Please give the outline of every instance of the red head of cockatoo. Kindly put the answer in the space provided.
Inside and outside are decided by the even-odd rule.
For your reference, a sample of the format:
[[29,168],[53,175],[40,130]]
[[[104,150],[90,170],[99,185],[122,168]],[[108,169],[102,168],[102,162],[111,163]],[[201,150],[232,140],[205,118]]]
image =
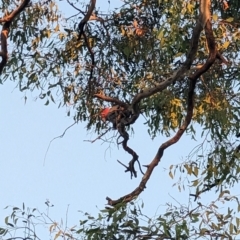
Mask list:
[[104,108],[101,112],[100,114],[103,121],[106,121],[107,116],[110,110],[110,108],[108,107],[106,108]]

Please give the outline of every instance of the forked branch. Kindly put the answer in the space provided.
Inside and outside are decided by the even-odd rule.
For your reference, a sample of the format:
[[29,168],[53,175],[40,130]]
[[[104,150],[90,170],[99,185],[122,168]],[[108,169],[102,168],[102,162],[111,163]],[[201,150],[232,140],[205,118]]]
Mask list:
[[137,172],[135,169],[135,163],[137,162],[139,165],[140,171],[143,173],[139,162],[137,153],[131,148],[128,145],[129,135],[126,130],[126,126],[133,124],[138,117],[139,115],[139,111],[134,111],[129,104],[123,102],[116,98],[109,97],[102,94],[95,94],[94,97],[105,101],[110,102],[115,104],[108,112],[106,116],[104,117],[105,119],[113,124],[113,128],[117,130],[119,134],[119,138],[124,139],[120,142],[116,142],[122,145],[123,149],[127,152],[132,156],[132,159],[127,166],[118,160],[119,163],[126,168],[125,172],[130,172],[131,176],[131,178],[134,177],[132,176],[137,177]]
[[116,200],[112,200],[111,198],[107,197],[108,205],[113,206],[114,206],[119,203],[124,202],[129,202],[136,198],[145,188],[148,181],[155,167],[157,166],[161,159],[163,155],[165,149],[174,144],[180,139],[183,134],[190,123],[192,118],[193,111],[194,105],[194,91],[197,79],[193,79],[195,80],[190,81],[189,86],[188,101],[187,114],[185,118],[185,120],[183,124],[178,131],[175,136],[166,142],[161,145],[156,155],[152,161],[148,166],[147,164],[147,169],[138,187],[132,192]]
[[[204,26],[209,51],[209,55],[204,65],[196,71],[193,75],[189,76],[189,88],[188,92],[187,105],[186,116],[184,121],[182,125],[177,132],[174,137],[173,137],[161,145],[158,150],[156,155],[152,161],[148,166],[147,164],[147,169],[139,185],[135,190],[128,194],[116,200],[112,200],[111,198],[107,197],[108,205],[113,206],[119,203],[124,202],[129,202],[136,198],[144,189],[154,169],[160,161],[163,155],[165,149],[178,142],[181,137],[186,130],[190,123],[192,118],[194,106],[194,91],[198,78],[212,66],[217,57],[217,53],[215,41],[213,34],[212,27],[209,16],[210,12],[209,5],[210,7],[210,0],[202,0],[200,6],[200,11],[199,18],[193,32],[192,41],[190,49],[185,62],[181,68],[173,74],[172,78],[170,78],[158,86],[157,89],[152,88],[145,91],[143,93],[137,94],[133,100],[133,104],[135,104],[145,97],[148,97],[157,92],[162,90],[163,87],[167,85],[168,86],[172,81],[172,79],[177,79],[182,78],[185,73],[191,66],[197,51],[200,34]],[[203,8],[206,12],[203,12]]]

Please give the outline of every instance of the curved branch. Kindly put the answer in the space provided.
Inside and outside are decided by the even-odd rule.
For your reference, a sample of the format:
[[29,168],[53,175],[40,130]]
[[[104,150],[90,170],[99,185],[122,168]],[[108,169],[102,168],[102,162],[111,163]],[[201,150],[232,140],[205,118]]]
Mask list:
[[8,36],[11,24],[14,19],[26,8],[30,1],[31,0],[23,0],[21,4],[10,14],[0,19],[0,23],[4,23],[2,28],[1,35],[1,48],[0,55],[2,58],[1,62],[0,63],[0,75],[2,72],[4,67],[7,63],[8,58],[7,41]]
[[205,25],[205,33],[207,41],[207,43],[209,51],[209,56],[206,62],[201,68],[197,69],[197,71],[191,76],[188,77],[191,79],[196,79],[198,78],[210,68],[216,59],[217,57],[217,51],[216,47],[215,40],[212,29],[212,25],[210,21],[211,20],[208,20]]
[[113,97],[106,96],[102,94],[94,94],[94,98],[95,97],[102,100],[109,102],[115,103],[115,104],[123,107],[127,109],[129,106],[129,105],[124,102],[123,102],[116,98],[111,98]]
[[[125,127],[127,125],[122,122],[121,122],[117,124],[117,129],[120,135],[123,139],[123,141],[121,143],[123,147],[123,149],[131,155],[132,155],[132,159],[129,163],[127,167],[118,160],[119,163],[123,165],[126,169],[125,172],[130,172],[131,176],[132,179],[133,175],[135,177],[137,177],[137,171],[135,169],[135,162],[137,162],[139,163],[138,157],[139,157],[135,151],[127,145],[129,138],[129,134],[127,133]],[[141,169],[140,163],[139,165],[140,171],[144,174]]]
[[89,20],[91,16],[96,4],[96,0],[91,0],[91,2],[89,6],[88,10],[86,14],[79,24],[78,26],[79,30],[79,35],[78,40],[80,40],[82,35],[83,35],[84,39],[85,42],[89,53],[90,53],[91,61],[90,73],[88,86],[89,88],[89,98],[92,94],[93,86],[93,78],[92,80],[93,75],[93,71],[95,63],[94,53],[93,52],[86,35],[84,31],[84,27],[85,25]]
[[202,27],[205,28],[207,21],[211,19],[211,15],[210,11],[211,1],[209,0],[201,0],[200,5],[200,19]]
[[112,102],[116,104],[113,108],[112,106],[110,113],[109,111],[106,118],[114,125],[114,129],[117,129],[120,136],[118,136],[123,138],[123,142],[117,142],[118,144],[122,144],[123,149],[131,155],[132,155],[132,159],[127,166],[122,163],[118,160],[118,162],[126,168],[125,172],[130,172],[131,176],[131,178],[134,177],[132,176],[137,177],[137,172],[135,169],[135,162],[138,162],[139,164],[140,171],[143,173],[139,162],[137,153],[131,148],[128,145],[129,136],[126,130],[126,127],[135,122],[139,115],[139,113],[133,113],[133,111],[129,105],[123,102],[116,98],[112,98],[104,95],[102,94],[94,94],[94,97],[98,97],[97,98],[105,101]]
[[84,12],[82,10],[78,8],[72,3],[68,0],[67,0],[68,4],[72,6],[75,10],[79,11],[80,13],[84,15]]
[[[193,62],[197,52],[199,39],[201,31],[203,30],[203,24],[205,27],[205,21],[210,20],[209,15],[210,15],[209,2],[211,0],[202,0],[200,6],[200,15],[192,34],[191,45],[186,57],[186,59],[181,68],[172,73],[172,74],[173,75],[166,79],[158,85],[152,88],[147,89],[138,94],[136,94],[132,102],[132,106],[138,104],[141,100],[159,92],[165,89],[171,84],[176,81],[183,79],[186,73],[190,68]],[[204,25],[203,23],[204,20]]]
[[188,96],[188,101],[187,114],[185,118],[185,120],[183,124],[178,131],[175,136],[167,141],[161,145],[156,155],[152,161],[147,167],[147,170],[144,175],[138,187],[132,192],[116,200],[112,200],[111,198],[107,197],[108,205],[114,206],[115,205],[122,202],[129,202],[136,198],[145,188],[148,181],[155,167],[157,166],[161,159],[163,155],[165,149],[174,144],[179,140],[185,131],[187,127],[190,123],[192,118],[194,103],[194,91],[197,79],[190,81],[189,91]]
[[30,0],[23,0],[21,4],[13,11],[12,12],[12,13],[7,16],[6,16],[1,19],[0,18],[0,23],[5,22],[10,22],[10,23],[14,20],[16,16],[20,14],[27,6],[29,4]]
[[88,10],[86,14],[79,24],[78,26],[79,30],[79,39],[81,39],[81,37],[84,31],[84,27],[86,23],[87,23],[90,18],[90,16],[91,16],[96,4],[96,0],[91,0],[91,2],[89,6]]
[[162,82],[158,85],[152,88],[147,89],[135,95],[132,102],[133,109],[135,108],[134,106],[138,104],[141,100],[159,92],[165,89],[171,84],[176,81],[183,79],[185,75],[190,68],[196,55],[198,47],[198,43],[201,31],[203,30],[200,19],[198,20],[193,32],[190,49],[186,57],[186,61],[183,64],[181,68],[172,73],[172,75],[164,81]]
[[91,48],[89,42],[85,33],[86,32],[81,33],[83,34],[86,45],[89,53],[90,53],[91,61],[90,72],[88,85],[89,91],[89,98],[92,94],[93,90],[93,71],[95,64],[95,60],[94,53]]
[[[165,149],[178,142],[181,137],[186,130],[190,123],[192,118],[194,106],[194,91],[196,84],[198,78],[211,67],[215,60],[216,60],[217,54],[216,46],[211,24],[210,19],[207,19],[205,26],[205,32],[207,40],[209,51],[209,55],[207,60],[203,66],[199,69],[191,76],[189,78],[190,81],[187,102],[187,113],[184,121],[182,125],[177,132],[174,137],[173,137],[161,145],[158,150],[156,155],[152,161],[148,166],[147,164],[147,170],[144,175],[139,185],[135,190],[128,194],[116,200],[112,200],[111,198],[107,197],[108,205],[114,206],[115,205],[122,202],[129,202],[136,198],[144,189],[154,169],[160,161],[163,155]],[[192,64],[191,59],[187,59],[185,62],[185,67],[190,66],[189,64]],[[200,21],[199,20],[195,30],[200,27],[199,26]],[[194,35],[192,40],[198,41]],[[192,41],[192,45],[195,43]],[[196,46],[192,46],[193,49]],[[200,36],[200,33],[197,35]],[[201,14],[200,16],[199,18],[201,18]],[[189,53],[191,53],[191,49],[190,51]]]
[[121,202],[129,202],[131,201],[139,195],[144,189],[155,167],[157,166],[161,159],[163,155],[165,149],[174,144],[179,140],[185,131],[188,125],[190,124],[192,117],[194,105],[194,91],[197,79],[190,81],[188,97],[188,101],[187,114],[185,118],[185,120],[183,124],[178,131],[175,136],[167,141],[161,145],[156,155],[152,161],[148,166],[147,164],[147,170],[144,175],[138,187],[132,192],[116,200],[113,200],[108,197],[106,198],[108,201],[108,205],[114,206],[115,205]]

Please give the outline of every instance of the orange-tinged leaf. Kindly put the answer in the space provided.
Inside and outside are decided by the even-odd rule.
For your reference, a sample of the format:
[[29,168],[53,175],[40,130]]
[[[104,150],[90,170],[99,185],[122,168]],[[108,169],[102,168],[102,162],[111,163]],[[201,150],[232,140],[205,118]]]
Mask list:
[[225,49],[227,49],[230,43],[229,41],[226,41],[223,45],[222,47]]
[[197,186],[198,184],[198,179],[191,182],[193,183],[192,186]]
[[192,167],[186,164],[184,166],[187,171],[187,172],[190,176],[192,173]]
[[223,1],[223,9],[226,10],[230,7],[229,6],[227,2],[225,1]]
[[190,3],[188,3],[187,6],[188,11],[191,13],[193,12],[194,6]]
[[212,17],[213,20],[216,21],[218,20],[218,15],[217,14],[213,14]]
[[197,178],[198,174],[198,167],[195,166],[193,169],[193,173]]
[[161,40],[163,38],[164,32],[165,31],[161,30],[158,35],[158,39]]
[[54,29],[55,32],[58,32],[60,30],[59,25],[58,23],[57,25]]
[[61,230],[55,235],[54,240],[56,240],[62,233],[62,231]]
[[136,19],[134,19],[133,24],[134,28],[137,28],[138,27],[138,23]]
[[230,17],[226,19],[227,22],[231,22],[235,20],[234,19],[233,17]]
[[170,170],[169,175],[173,180],[174,177],[172,172]]

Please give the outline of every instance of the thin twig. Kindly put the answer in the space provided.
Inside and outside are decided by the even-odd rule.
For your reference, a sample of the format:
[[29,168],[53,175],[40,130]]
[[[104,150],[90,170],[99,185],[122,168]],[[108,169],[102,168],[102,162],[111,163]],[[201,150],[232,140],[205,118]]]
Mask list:
[[83,140],[85,141],[93,143],[98,140],[102,138],[101,137],[105,135],[111,128],[110,126],[106,131],[93,140]]
[[43,167],[45,164],[45,162],[47,154],[50,148],[52,142],[57,139],[60,138],[62,138],[65,134],[67,130],[74,126],[77,122],[75,122],[72,124],[64,130],[64,132],[59,136],[55,137],[50,141],[44,157]]

